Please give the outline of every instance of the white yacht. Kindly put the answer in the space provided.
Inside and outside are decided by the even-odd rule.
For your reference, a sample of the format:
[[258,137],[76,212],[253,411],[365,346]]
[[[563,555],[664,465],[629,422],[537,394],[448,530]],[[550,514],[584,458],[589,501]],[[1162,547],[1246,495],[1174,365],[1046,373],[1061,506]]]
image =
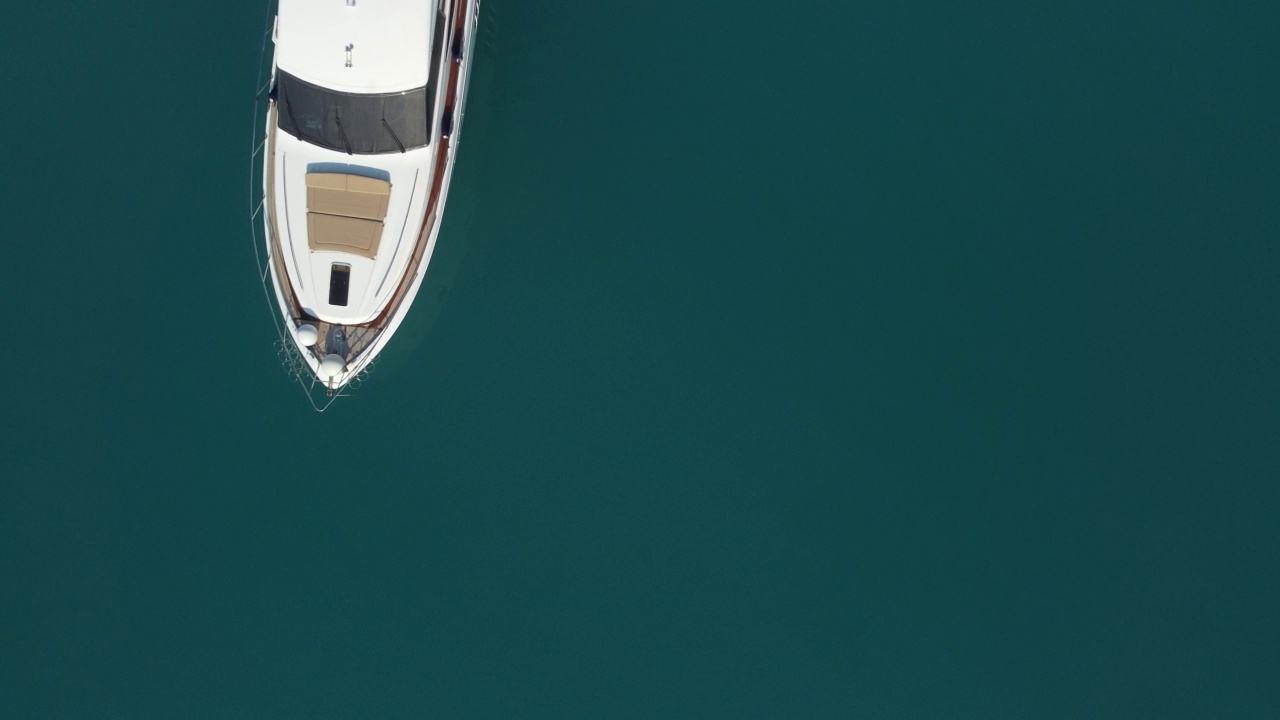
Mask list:
[[253,156],[261,161],[261,196],[255,200],[264,220],[265,260],[259,259],[264,281],[268,273],[281,317],[282,348],[305,386],[323,387],[331,397],[366,370],[400,325],[423,280],[438,234],[457,151],[478,16],[479,0],[280,0],[269,34],[275,51],[266,90],[265,135]]

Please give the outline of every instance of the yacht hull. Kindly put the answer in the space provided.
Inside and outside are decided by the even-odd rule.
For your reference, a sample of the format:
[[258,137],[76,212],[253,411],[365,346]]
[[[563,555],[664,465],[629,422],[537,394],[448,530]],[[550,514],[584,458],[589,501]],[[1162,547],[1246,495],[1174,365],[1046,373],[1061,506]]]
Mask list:
[[[439,6],[447,25],[437,22],[435,47],[441,65],[428,68],[428,74],[439,79],[434,100],[435,113],[427,127],[432,136],[423,147],[380,156],[354,155],[348,145],[346,155],[308,146],[280,126],[293,122],[293,108],[277,94],[280,18],[276,17],[271,35],[277,47],[272,66],[261,173],[263,193],[261,201],[266,264],[276,308],[282,321],[281,347],[305,388],[321,388],[332,397],[366,374],[404,320],[422,284],[439,235],[458,148],[478,24],[479,0],[443,0]],[[386,173],[394,197],[381,244],[368,263],[367,282],[353,292],[365,300],[352,308],[328,308],[315,269],[329,263],[343,266],[344,255],[317,251],[316,232],[300,218],[300,155],[305,162],[309,211],[312,175],[345,159],[354,174]],[[402,206],[404,220],[398,236],[394,233]],[[307,225],[309,249],[298,239]],[[350,263],[364,270],[359,258]],[[402,143],[393,130],[391,136],[398,145]]]

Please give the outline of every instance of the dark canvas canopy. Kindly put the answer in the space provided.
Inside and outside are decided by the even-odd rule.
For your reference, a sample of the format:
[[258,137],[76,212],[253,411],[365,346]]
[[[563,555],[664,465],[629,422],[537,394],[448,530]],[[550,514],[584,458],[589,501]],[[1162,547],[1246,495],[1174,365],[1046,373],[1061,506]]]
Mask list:
[[352,154],[377,154],[409,150],[427,145],[429,138],[429,105],[426,87],[392,94],[355,94],[332,91],[307,83],[283,71],[278,71],[276,93],[279,106],[279,128],[299,139],[322,147]]

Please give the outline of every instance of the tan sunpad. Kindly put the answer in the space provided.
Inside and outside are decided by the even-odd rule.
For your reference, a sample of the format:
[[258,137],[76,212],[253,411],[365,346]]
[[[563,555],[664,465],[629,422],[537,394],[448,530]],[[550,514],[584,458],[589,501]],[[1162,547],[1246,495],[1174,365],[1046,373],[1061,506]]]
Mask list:
[[376,255],[388,206],[391,183],[385,180],[350,174],[313,172],[306,174],[309,246],[312,250],[345,252],[371,258]]
[[310,248],[315,251],[344,252],[370,258],[375,257],[384,223],[376,221],[313,213],[307,213],[307,228]]

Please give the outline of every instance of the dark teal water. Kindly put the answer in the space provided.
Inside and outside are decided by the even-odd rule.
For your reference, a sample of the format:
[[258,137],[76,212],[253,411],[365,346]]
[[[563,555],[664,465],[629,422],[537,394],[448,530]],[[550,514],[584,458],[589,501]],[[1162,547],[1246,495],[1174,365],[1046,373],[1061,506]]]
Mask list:
[[261,3],[61,2],[15,4],[5,14],[4,352],[0,497],[0,718],[1129,718],[1280,717],[1280,442],[1280,249],[1275,3],[978,3],[637,3],[484,1],[481,51],[440,248],[418,301],[369,383],[326,415],[315,415],[279,368],[248,242],[246,160]]

